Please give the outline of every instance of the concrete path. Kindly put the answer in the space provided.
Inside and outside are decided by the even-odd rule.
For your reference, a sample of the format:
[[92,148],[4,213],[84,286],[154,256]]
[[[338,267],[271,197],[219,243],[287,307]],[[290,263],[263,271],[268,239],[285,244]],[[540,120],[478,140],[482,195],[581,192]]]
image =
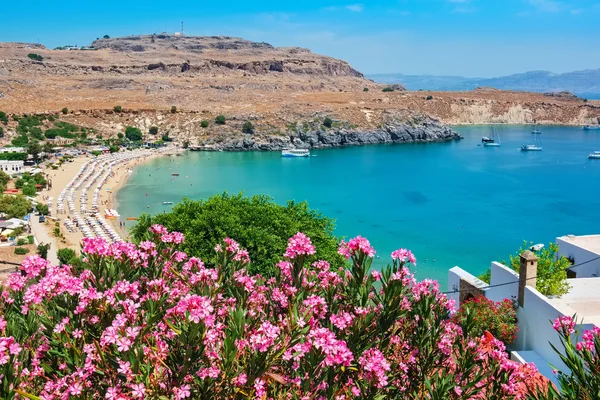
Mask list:
[[[32,231],[38,243],[51,244],[48,254],[47,258],[51,263],[53,265],[58,265],[59,263],[57,256],[58,244],[56,238],[50,235],[47,228],[44,223],[39,223],[39,216],[31,214],[31,219],[30,223],[31,225]],[[49,220],[51,224],[54,221]]]

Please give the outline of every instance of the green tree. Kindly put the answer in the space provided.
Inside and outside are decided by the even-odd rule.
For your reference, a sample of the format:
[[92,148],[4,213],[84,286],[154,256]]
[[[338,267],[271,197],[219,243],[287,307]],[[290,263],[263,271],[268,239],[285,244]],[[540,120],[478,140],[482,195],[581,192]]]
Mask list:
[[39,142],[35,141],[31,141],[28,145],[27,150],[28,154],[32,155],[35,162],[37,163],[39,158],[39,153],[43,152],[42,151],[42,147]]
[[15,187],[18,189],[22,189],[25,184],[25,180],[21,178],[15,181]]
[[7,214],[7,218],[22,218],[30,212],[32,211],[32,207],[30,201],[23,196],[19,195],[15,196],[9,195],[0,196],[0,212]]
[[391,87],[387,87],[383,89],[382,88],[382,92],[392,92],[395,90]]
[[158,127],[154,126],[151,126],[149,129],[149,134],[153,135],[157,135],[159,130]]
[[247,121],[243,124],[242,131],[244,133],[250,134],[254,133],[254,126],[251,121]]
[[[538,260],[536,285],[536,289],[541,293],[547,296],[560,296],[569,292],[570,286],[567,280],[567,269],[571,264],[569,260],[565,257],[558,257],[558,245],[554,243],[550,243],[540,251],[536,253]],[[530,249],[534,242],[529,243],[525,241],[517,253],[509,256],[509,262],[502,260],[502,264],[508,266],[518,273],[520,269],[520,254]],[[491,272],[489,268],[488,270],[478,277],[485,282],[489,283],[491,279]]]
[[369,88],[365,87],[363,90],[363,92],[368,92],[369,90]]
[[75,251],[70,248],[62,248],[64,249],[59,249],[57,253],[57,257],[61,265],[66,264],[73,264],[74,260],[78,259],[78,257]]
[[123,112],[122,111],[122,107],[119,105],[117,105],[113,107],[114,112],[119,113]]
[[40,55],[35,53],[29,53],[28,56],[31,59],[35,61],[43,61],[43,56]]
[[325,126],[327,128],[331,128],[333,124],[333,122],[331,118],[330,117],[326,117],[323,122],[323,126]]
[[127,126],[126,129],[125,134],[126,138],[132,141],[138,141],[142,140],[143,135],[140,129],[135,127],[129,126]]
[[189,147],[190,143],[188,140],[185,140],[182,145],[183,145],[183,148],[186,149]]
[[171,105],[171,111],[170,109],[171,113],[175,114],[176,112],[177,114],[177,107],[173,105],[172,107]]
[[220,125],[224,125],[226,123],[226,119],[224,115],[218,115],[215,119],[215,123]]
[[48,242],[48,244],[46,244],[42,242],[37,247],[37,254],[42,258],[47,259],[48,253],[49,250],[51,246]]
[[10,176],[3,171],[0,170],[0,192],[4,192],[8,183],[11,179]]
[[6,113],[2,111],[0,111],[0,122],[4,123],[6,126],[8,123],[8,117]]
[[48,143],[48,142],[44,144],[42,148],[43,152],[47,154],[53,154],[54,152],[54,146],[52,143]]
[[201,127],[203,128],[207,128],[209,125],[209,121],[207,120],[202,120],[201,123]]
[[65,107],[61,110],[62,114],[68,114],[68,109],[69,108]]
[[36,207],[37,210],[40,215],[48,215],[49,211],[48,206],[43,204],[38,204]]
[[26,196],[34,196],[37,194],[37,190],[35,186],[35,183],[31,182],[26,184],[25,184],[22,189],[22,194]]
[[277,204],[267,196],[245,197],[241,195],[231,195],[224,193],[205,200],[195,201],[187,199],[176,205],[170,213],[153,216],[143,214],[137,224],[131,231],[132,237],[139,242],[144,239],[151,225],[156,223],[164,225],[167,229],[184,233],[186,238],[183,250],[190,254],[207,260],[215,256],[214,247],[225,237],[235,238],[244,247],[248,249],[253,265],[253,272],[259,272],[269,276],[273,274],[275,264],[280,261],[287,245],[287,239],[298,232],[302,232],[308,235],[317,249],[314,259],[323,259],[338,266],[344,261],[337,252],[338,240],[334,235],[334,221],[309,208],[306,202],[297,203],[290,201],[285,206]]
[[119,152],[120,148],[119,146],[113,145],[109,147],[109,151],[111,154],[114,153]]
[[2,127],[0,127],[0,138],[3,138],[4,136],[4,131]]

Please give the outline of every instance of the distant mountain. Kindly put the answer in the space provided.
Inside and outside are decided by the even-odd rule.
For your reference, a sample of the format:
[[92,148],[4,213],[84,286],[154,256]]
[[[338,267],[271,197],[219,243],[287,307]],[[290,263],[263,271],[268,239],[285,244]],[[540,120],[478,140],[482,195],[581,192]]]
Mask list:
[[380,74],[368,75],[367,77],[379,83],[401,83],[410,90],[457,91],[472,90],[480,86],[492,87],[504,90],[514,90],[536,92],[552,92],[569,91],[575,93],[600,93],[600,69],[594,69],[558,74],[546,71],[533,71],[494,78],[468,78],[457,76],[409,75],[399,74]]

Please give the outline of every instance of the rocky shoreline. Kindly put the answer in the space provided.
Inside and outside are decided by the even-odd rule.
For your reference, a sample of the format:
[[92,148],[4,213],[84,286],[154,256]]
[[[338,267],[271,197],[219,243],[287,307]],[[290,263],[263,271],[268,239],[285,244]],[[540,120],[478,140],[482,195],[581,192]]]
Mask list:
[[300,131],[292,132],[286,135],[237,134],[233,135],[222,135],[203,141],[197,146],[192,146],[191,150],[202,151],[280,151],[286,148],[304,148],[311,149],[328,148],[374,144],[428,143],[449,141],[463,139],[460,135],[449,127],[433,119],[427,118],[418,122],[413,120],[400,122],[391,122],[376,129],[367,131],[343,129],[323,129],[305,132]]

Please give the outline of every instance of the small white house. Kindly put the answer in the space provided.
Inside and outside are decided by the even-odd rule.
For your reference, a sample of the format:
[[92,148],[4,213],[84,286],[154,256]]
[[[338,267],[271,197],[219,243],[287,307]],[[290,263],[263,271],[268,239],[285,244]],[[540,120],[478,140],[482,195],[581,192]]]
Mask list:
[[22,147],[2,147],[4,148],[0,148],[0,153],[27,153],[27,149],[26,149]]
[[24,161],[20,160],[16,161],[0,160],[0,169],[4,172],[9,175],[15,175],[20,174],[24,172]]

